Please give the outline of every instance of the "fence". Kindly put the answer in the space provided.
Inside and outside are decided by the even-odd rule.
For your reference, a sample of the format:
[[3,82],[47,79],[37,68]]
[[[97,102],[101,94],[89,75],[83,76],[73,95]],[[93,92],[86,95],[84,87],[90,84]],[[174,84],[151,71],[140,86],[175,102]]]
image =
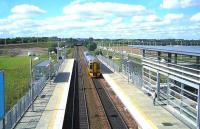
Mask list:
[[113,61],[103,56],[100,55],[96,57],[111,70],[115,72],[118,72],[127,78],[127,81],[129,81],[133,83],[135,85],[139,87],[142,87],[142,65],[141,65],[137,63],[131,62],[133,61],[128,62],[128,60],[123,60],[122,63],[121,67],[118,65],[114,63],[113,62]]
[[[40,78],[40,79],[33,82],[33,86],[31,87],[30,88],[24,96],[19,100],[18,100],[17,104],[15,104],[13,108],[7,112],[4,118],[4,129],[9,129],[14,128],[14,127],[21,118],[31,105],[33,100],[38,96],[46,84],[48,77],[49,76],[45,75],[44,76]],[[54,65],[51,72],[51,75],[57,75],[59,69],[62,62],[58,62],[60,63],[54,64]],[[0,123],[0,129],[3,129],[3,120],[1,120]]]
[[101,55],[98,55],[97,58],[102,62],[111,70],[115,72],[116,70],[116,72],[120,72],[121,70],[120,66],[119,66],[113,62],[111,62],[113,61]]

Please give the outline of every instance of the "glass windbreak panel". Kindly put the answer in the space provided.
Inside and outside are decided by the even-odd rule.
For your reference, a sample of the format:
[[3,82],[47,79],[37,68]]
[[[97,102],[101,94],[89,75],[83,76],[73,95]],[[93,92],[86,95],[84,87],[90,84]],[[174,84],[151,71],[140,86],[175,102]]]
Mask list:
[[168,58],[168,53],[166,53],[162,52],[160,56],[160,60],[163,62],[167,62]]
[[168,77],[162,74],[160,74],[160,81],[161,93],[165,94],[166,96],[167,94],[168,82],[167,84]]
[[[197,69],[198,71],[198,66],[199,64],[197,62],[197,57],[196,56],[184,55],[178,54],[177,57],[177,64],[190,68]],[[171,57],[174,59],[175,62],[175,56]]]
[[174,86],[172,87],[170,88],[172,89],[178,93],[181,93],[181,83],[175,80],[173,80],[173,83],[170,83]]
[[149,73],[149,70],[145,68],[143,68],[143,72],[148,73]]
[[171,57],[171,63],[177,64],[175,63],[177,63],[176,58],[177,60],[176,55],[177,54],[172,54]]
[[196,116],[190,113],[186,110],[183,109],[181,113],[186,116],[186,117],[194,122],[195,125],[196,123],[197,118],[195,117]]
[[170,95],[178,100],[182,99],[181,98],[181,95],[175,91],[171,90],[170,91]]
[[148,58],[157,59],[158,54],[157,53],[156,51],[146,51],[145,57],[146,56]]
[[183,95],[196,102],[197,102],[198,89],[192,87],[185,84],[184,85]]
[[162,74],[160,74],[160,83],[167,83],[168,77]]
[[187,109],[192,111],[190,112],[196,112],[197,110],[197,102],[195,102],[191,100],[184,96],[182,98],[182,103],[189,108]]
[[176,99],[174,96],[170,95],[170,98],[169,103],[172,107],[178,111],[180,111],[180,100]]
[[177,54],[177,64],[181,65],[182,64],[184,63],[183,55]]
[[184,57],[184,61],[187,62],[191,64],[195,64],[196,62],[196,56],[191,56],[193,55],[190,56],[188,55]]
[[149,74],[145,72],[144,71],[143,76],[148,77],[149,77]]

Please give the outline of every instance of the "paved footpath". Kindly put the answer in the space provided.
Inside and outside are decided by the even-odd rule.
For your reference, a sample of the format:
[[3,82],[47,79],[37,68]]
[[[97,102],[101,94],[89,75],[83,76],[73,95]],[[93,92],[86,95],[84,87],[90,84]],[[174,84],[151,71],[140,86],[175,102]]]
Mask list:
[[[103,67],[103,76],[112,88],[113,90],[124,104],[128,110],[137,122],[138,123],[140,128],[145,129],[186,129],[190,128],[188,127],[179,120],[165,109],[159,105],[155,106],[153,104],[152,100],[153,99],[148,96],[140,89],[132,84],[133,83],[128,83],[127,79],[125,77],[118,73],[114,73],[104,66]],[[164,126],[164,123],[168,123],[173,125],[171,126]]]
[[34,102],[34,110],[33,112],[31,106],[19,122],[15,128],[18,129],[62,129],[67,99],[69,88],[71,77],[71,75],[73,67],[74,59],[67,59],[63,63],[59,72],[54,81],[50,83],[48,82],[44,88],[41,93]]

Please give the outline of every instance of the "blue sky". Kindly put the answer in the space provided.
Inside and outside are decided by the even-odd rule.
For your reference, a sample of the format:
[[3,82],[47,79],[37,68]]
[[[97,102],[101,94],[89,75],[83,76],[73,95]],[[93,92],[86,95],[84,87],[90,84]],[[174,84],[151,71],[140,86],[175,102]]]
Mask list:
[[200,4],[199,0],[110,0],[108,1],[102,0],[34,0],[0,0],[0,37],[16,37],[39,36],[50,36],[82,38],[94,37],[95,38],[131,38],[135,39],[140,38],[147,38],[166,39],[164,38],[200,39]]

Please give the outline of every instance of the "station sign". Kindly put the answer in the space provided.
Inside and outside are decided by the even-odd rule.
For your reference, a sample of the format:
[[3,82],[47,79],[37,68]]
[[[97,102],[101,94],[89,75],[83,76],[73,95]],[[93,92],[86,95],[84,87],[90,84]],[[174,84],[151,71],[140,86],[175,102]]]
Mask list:
[[0,71],[0,120],[3,119],[3,118],[5,114],[5,96],[4,83],[5,85],[4,80],[4,75],[3,71]]

